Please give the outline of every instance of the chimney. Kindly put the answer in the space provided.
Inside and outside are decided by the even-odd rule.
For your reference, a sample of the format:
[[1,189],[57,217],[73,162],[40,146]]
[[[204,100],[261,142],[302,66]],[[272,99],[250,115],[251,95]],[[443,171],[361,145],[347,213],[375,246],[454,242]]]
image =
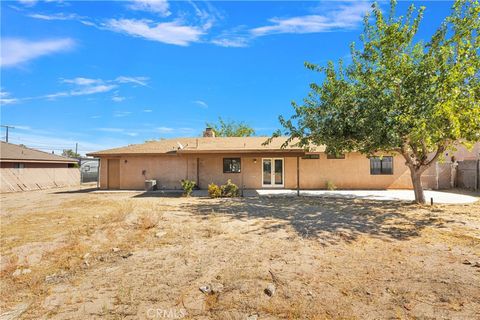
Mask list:
[[203,133],[203,137],[215,137],[215,133],[213,129],[209,127],[207,127]]

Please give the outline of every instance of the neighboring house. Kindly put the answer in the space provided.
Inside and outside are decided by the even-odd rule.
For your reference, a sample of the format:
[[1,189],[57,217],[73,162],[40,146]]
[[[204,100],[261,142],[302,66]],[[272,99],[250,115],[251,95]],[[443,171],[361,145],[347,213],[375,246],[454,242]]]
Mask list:
[[409,171],[401,155],[369,158],[359,153],[349,153],[339,158],[325,154],[325,147],[320,146],[308,152],[301,148],[292,146],[282,149],[285,138],[275,138],[269,145],[263,145],[267,137],[215,137],[211,129],[207,128],[202,138],[183,138],[155,141],[91,153],[88,155],[100,158],[100,189],[144,189],[145,180],[157,180],[158,189],[180,189],[180,179],[194,180],[200,188],[206,189],[210,183],[223,184],[229,179],[241,187],[249,189],[270,188],[278,188],[325,189],[328,181],[343,189],[399,189],[412,187]]
[[80,182],[80,172],[77,166],[79,160],[56,155],[41,151],[5,142],[1,142],[0,149],[0,160],[1,192],[10,192],[43,189],[57,187],[78,185]]

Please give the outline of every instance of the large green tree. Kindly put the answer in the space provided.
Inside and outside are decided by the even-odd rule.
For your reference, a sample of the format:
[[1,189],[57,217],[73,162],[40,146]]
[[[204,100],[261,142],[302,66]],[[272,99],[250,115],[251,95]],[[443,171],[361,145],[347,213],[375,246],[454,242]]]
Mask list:
[[[456,1],[450,14],[428,42],[419,41],[415,39],[425,8],[416,9],[412,4],[405,16],[396,16],[396,2],[392,1],[389,13],[384,14],[377,4],[372,5],[372,12],[364,18],[364,28],[360,49],[352,43],[351,50],[352,61],[349,65],[329,63],[326,67],[306,63],[307,68],[324,73],[322,84],[311,84],[311,92],[301,105],[292,102],[295,114],[289,119],[280,118],[284,133],[290,137],[288,144],[294,139],[299,139],[301,145],[306,146],[310,143],[327,145],[327,152],[338,153],[358,151],[367,155],[399,153],[404,157],[411,174],[416,203],[424,203],[425,199],[420,176],[447,150],[453,149],[456,143],[470,144],[480,140],[480,58],[479,54],[480,36],[479,1]],[[274,136],[282,134],[279,130]]]
[[219,117],[218,123],[206,123],[206,126],[212,128],[216,136],[221,137],[247,137],[255,135],[255,130],[244,122],[226,121]]

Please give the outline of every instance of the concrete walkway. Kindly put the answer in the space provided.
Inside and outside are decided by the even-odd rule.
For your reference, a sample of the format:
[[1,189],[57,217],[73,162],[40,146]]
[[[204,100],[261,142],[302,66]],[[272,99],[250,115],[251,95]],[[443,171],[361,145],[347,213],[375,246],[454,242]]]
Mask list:
[[[300,196],[353,199],[362,199],[388,201],[414,201],[414,194],[413,190],[337,190],[333,191],[325,190],[300,190]],[[451,204],[466,204],[475,202],[480,200],[480,194],[473,196],[450,192],[425,190],[425,196],[428,203],[432,197],[434,203]],[[297,191],[294,189],[248,189],[244,190],[244,197],[254,197],[265,196],[270,197],[275,196],[290,197],[297,196]],[[148,196],[152,197],[159,196],[179,196],[184,192],[181,190],[165,190],[151,191],[147,192],[138,190],[97,190],[89,192],[100,193],[133,193],[137,196]],[[208,197],[208,190],[193,190],[192,196],[199,197]]]
[[[379,200],[390,201],[414,201],[414,194],[413,190],[337,190],[333,191],[325,190],[301,190],[299,195],[303,196],[339,198]],[[480,199],[479,197],[472,196],[448,192],[435,191],[425,190],[425,196],[428,203],[432,197],[434,202],[434,203],[453,204],[466,204],[475,202]],[[287,189],[260,189],[256,190],[244,190],[244,196],[297,196],[297,190]]]

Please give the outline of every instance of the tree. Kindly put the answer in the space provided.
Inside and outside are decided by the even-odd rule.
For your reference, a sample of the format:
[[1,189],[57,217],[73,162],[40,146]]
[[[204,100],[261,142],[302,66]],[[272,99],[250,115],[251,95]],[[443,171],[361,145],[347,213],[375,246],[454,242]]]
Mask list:
[[247,137],[255,135],[255,130],[245,123],[243,122],[228,121],[224,121],[220,116],[217,124],[213,123],[207,123],[206,126],[212,128],[216,136],[223,137]]
[[76,153],[71,149],[64,149],[62,153],[62,156],[66,157],[75,158],[79,158],[80,156],[80,154]]
[[[377,4],[372,5],[373,20],[368,14],[364,20],[364,32],[360,39],[363,45],[360,50],[352,43],[351,48],[352,63],[345,67],[341,59],[337,65],[330,61],[326,67],[306,63],[306,68],[324,73],[325,77],[321,85],[311,84],[311,91],[302,105],[292,103],[295,113],[290,119],[280,118],[284,133],[289,136],[288,143],[297,138],[299,145],[306,146],[310,143],[326,145],[327,152],[338,154],[346,152],[357,151],[367,155],[401,153],[410,171],[416,203],[426,203],[421,182],[421,175],[448,150],[453,150],[457,142],[469,146],[480,139],[480,64],[479,50],[480,40],[480,7],[478,1],[455,1],[452,12],[427,43],[414,40],[425,8],[416,9],[412,4],[405,17],[395,15],[396,2],[392,0],[389,16],[385,16]],[[278,130],[273,136],[283,133]]]

